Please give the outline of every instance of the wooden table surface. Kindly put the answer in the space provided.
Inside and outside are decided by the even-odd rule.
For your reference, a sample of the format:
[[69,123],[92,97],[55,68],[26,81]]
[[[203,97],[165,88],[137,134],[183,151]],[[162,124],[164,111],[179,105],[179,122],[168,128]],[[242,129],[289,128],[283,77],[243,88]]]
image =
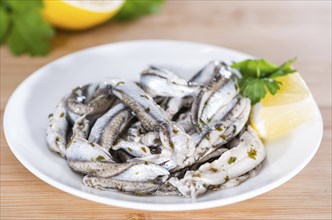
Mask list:
[[319,150],[307,167],[291,180],[276,189],[255,198],[228,206],[198,211],[178,212],[153,212],[139,211],[103,205],[78,198],[55,188],[40,180],[23,167],[11,152],[1,130],[1,219],[145,219],[331,219],[331,1],[325,1],[287,1],[263,1],[259,2],[249,1],[245,2],[235,1],[168,1],[160,13],[127,23],[110,22],[88,31],[77,33],[59,31],[54,41],[54,50],[48,56],[32,58],[27,56],[13,57],[5,46],[1,46],[1,122],[6,103],[11,94],[18,85],[35,70],[55,59],[78,50],[97,45],[121,41],[140,39],[166,39],[187,40],[213,44],[230,48],[280,63],[295,56],[299,57],[296,66],[306,81],[319,105],[324,121],[324,136]]

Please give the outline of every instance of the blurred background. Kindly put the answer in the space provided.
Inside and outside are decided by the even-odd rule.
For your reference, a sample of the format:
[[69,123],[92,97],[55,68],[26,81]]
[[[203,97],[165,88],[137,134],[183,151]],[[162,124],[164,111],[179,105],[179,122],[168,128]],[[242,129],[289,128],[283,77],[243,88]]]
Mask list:
[[[320,150],[308,167],[288,183],[256,199],[255,207],[246,202],[223,208],[223,215],[229,211],[239,213],[244,212],[246,218],[255,217],[262,218],[269,217],[290,219],[290,213],[296,213],[295,219],[331,219],[331,162],[331,1],[244,1],[154,0],[145,1],[133,0],[125,2],[119,1],[111,4],[107,1],[98,6],[81,0],[73,1],[70,6],[63,2],[59,4],[54,2],[1,0],[0,9],[0,37],[2,43],[0,51],[1,93],[1,118],[6,103],[10,95],[19,84],[34,71],[53,60],[81,49],[114,42],[145,39],[164,39],[190,41],[212,44],[236,50],[280,64],[293,57],[299,57],[295,65],[307,83],[320,107],[324,120],[325,133]],[[1,201],[6,205],[7,216],[24,215],[25,204],[30,204],[32,216],[37,217],[47,213],[54,218],[67,214],[65,206],[70,206],[75,202],[86,205],[86,217],[93,217],[97,214],[107,217],[110,211],[119,211],[119,208],[102,206],[78,199],[52,188],[39,180],[21,166],[7,147],[1,149],[1,157],[13,162],[7,163],[6,167],[8,179],[4,181],[6,192]],[[144,212],[129,211],[117,216],[127,219],[143,219],[148,218]],[[218,213],[218,209],[196,212],[197,219],[203,219],[208,212],[212,215]],[[23,191],[20,184],[11,184],[18,180],[24,180],[24,187],[31,189],[31,193]],[[80,206],[74,206],[70,212],[73,219],[80,211]],[[44,204],[39,202],[53,196],[59,198]],[[256,208],[268,204],[268,212]],[[8,145],[2,135],[1,146]],[[68,14],[72,16],[77,15],[79,19],[67,18]],[[182,215],[182,219],[189,218],[189,213]],[[32,192],[38,190],[38,199]],[[160,218],[168,215],[159,213]],[[99,11],[91,14],[91,9]],[[318,183],[308,185],[313,180]],[[16,199],[15,194],[23,195]],[[286,206],[291,206],[288,212]],[[312,213],[305,212],[314,209]],[[46,210],[52,210],[51,214]]]
[[[185,40],[213,44],[237,50],[258,57],[267,59],[279,64],[297,55],[298,59],[296,66],[309,84],[321,84],[320,74],[324,73],[331,79],[331,74],[326,74],[331,69],[331,1],[325,1],[190,1],[186,0],[168,1],[157,0],[143,1],[134,1],[126,7],[126,3],[119,9],[116,4],[109,6],[111,17],[114,10],[119,10],[118,14],[103,23],[103,16],[107,19],[107,15],[101,15],[101,24],[89,27],[89,20],[96,20],[95,16],[87,15],[76,10],[68,11],[65,6],[48,4],[57,1],[46,1],[46,8],[41,12],[45,21],[52,26],[53,30],[44,30],[40,40],[35,32],[42,32],[40,26],[44,25],[37,21],[35,26],[21,35],[31,39],[32,45],[36,45],[38,52],[38,45],[46,43],[39,54],[29,55],[35,49],[18,49],[20,56],[15,55],[11,52],[10,35],[16,35],[9,32],[1,47],[1,71],[3,75],[3,81],[11,80],[13,84],[18,84],[23,78],[38,68],[59,57],[82,49],[98,45],[121,41],[145,39],[162,39]],[[323,93],[323,87],[314,87],[313,93],[317,96]],[[99,10],[98,4],[92,5],[85,3],[83,7]],[[41,11],[40,6],[26,7],[26,9],[32,11]],[[76,22],[71,18],[67,19],[67,11],[72,16],[77,16],[80,22]],[[327,105],[330,98],[326,96],[321,101],[323,105]],[[4,84],[4,92],[12,93],[12,89],[5,89],[8,85]],[[20,43],[19,39],[12,37],[15,45]],[[20,73],[20,77],[12,78],[14,73]],[[6,1],[13,2],[13,0],[1,0],[1,4]],[[102,11],[106,5],[100,4]],[[72,2],[85,2],[80,0]],[[9,76],[8,71],[13,72]],[[80,28],[84,30],[76,31]],[[326,83],[331,81],[326,79]]]

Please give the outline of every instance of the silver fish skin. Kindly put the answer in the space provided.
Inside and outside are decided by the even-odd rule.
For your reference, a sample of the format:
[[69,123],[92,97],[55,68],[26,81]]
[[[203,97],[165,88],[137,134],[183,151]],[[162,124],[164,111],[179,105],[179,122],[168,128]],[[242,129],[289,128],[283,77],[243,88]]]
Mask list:
[[232,188],[239,185],[243,182],[258,175],[258,174],[262,168],[262,163],[251,170],[247,173],[236,178],[231,179],[228,181],[220,185],[214,186],[211,187],[211,190],[222,190],[230,188]]
[[225,152],[230,149],[224,148],[219,148],[214,151],[203,157],[197,161],[193,164],[184,168],[180,169],[176,168],[172,170],[171,171],[173,176],[180,178],[181,176],[181,178],[185,175],[186,171],[191,170],[197,170],[201,165],[205,163],[211,159],[219,157]]
[[107,84],[111,86],[112,93],[117,97],[133,111],[137,117],[141,122],[144,128],[149,131],[153,131],[159,128],[161,123],[167,121],[166,113],[156,104],[150,95],[143,90],[136,84],[132,82],[115,79],[105,82]]
[[238,94],[238,90],[235,85],[235,83],[233,80],[229,80],[228,82],[224,84],[221,88],[212,95],[209,98],[204,104],[204,108],[202,109],[202,113],[200,117],[200,121],[201,120],[206,124],[208,124],[213,117],[217,112],[222,112],[225,108],[228,110],[226,107],[234,98]]
[[250,112],[251,107],[249,99],[242,97],[234,107],[225,118],[225,120],[220,123],[216,125],[215,129],[210,130],[203,135],[201,141],[197,145],[195,150],[194,157],[195,161],[199,160],[200,158],[205,156],[216,149],[214,146],[220,146],[226,143],[238,134],[243,128],[248,120]]
[[68,163],[73,170],[80,173],[87,174],[94,176],[101,177],[105,177],[103,178],[114,176],[126,171],[126,170],[135,165],[135,163],[117,163],[109,161],[85,161],[72,160],[68,161]]
[[85,104],[92,100],[91,99],[93,95],[96,91],[98,86],[97,84],[89,84],[81,86],[80,86],[73,89],[67,100],[67,104],[69,111],[70,111],[76,114],[81,115],[86,114],[91,111],[91,110],[87,104]]
[[106,87],[102,84],[90,84],[75,88],[70,95],[67,100],[67,104],[69,111],[70,111],[78,115],[91,114],[89,115],[95,114],[99,114],[104,112],[111,106],[115,99],[109,94]]
[[128,169],[121,173],[111,178],[115,180],[132,181],[144,181],[153,180],[160,176],[165,176],[170,174],[168,170],[158,165],[151,163],[145,162],[145,163],[132,166]]
[[230,71],[226,62],[219,60],[214,60],[212,61],[211,61],[199,71],[188,81],[193,82],[194,82],[198,84],[208,84],[215,76],[219,74],[227,68],[228,71]]
[[132,120],[133,116],[128,108],[127,108],[122,104],[118,104],[112,108],[103,116],[97,120],[90,133],[89,140],[95,142],[100,143],[101,146],[109,150],[112,146],[117,137],[128,127]]
[[[198,130],[204,130],[209,120],[218,110],[220,108],[225,105],[225,102],[219,97],[224,95],[224,92],[220,92],[226,84],[228,89],[229,90],[225,90],[227,95],[228,91],[230,93],[230,97],[234,97],[237,93],[231,89],[235,87],[235,83],[232,78],[233,78],[232,74],[226,67],[222,67],[217,73],[213,75],[213,77],[204,88],[200,90],[200,91],[195,98],[191,109],[192,117],[192,123],[197,126]],[[231,101],[231,98],[227,98],[227,100]],[[203,110],[205,112],[202,119]],[[209,102],[212,97],[211,104]],[[217,105],[216,103],[221,103]]]
[[132,142],[128,141],[120,140],[113,146],[112,145],[112,150],[117,150],[122,149],[126,151],[129,154],[135,157],[139,157],[138,158],[147,156],[152,154],[151,153],[149,147],[146,146],[141,143],[137,142]]
[[265,147],[253,129],[249,125],[246,131],[241,135],[240,139],[242,140],[239,145],[225,152],[216,160],[211,163],[206,163],[200,166],[199,170],[193,171],[187,171],[184,178],[180,179],[173,177],[168,180],[168,182],[178,189],[181,193],[183,195],[187,197],[195,197],[205,192],[203,188],[211,186],[217,186],[225,183],[229,180],[238,178],[259,166],[266,156]]
[[90,126],[89,125],[89,120],[85,117],[88,115],[83,115],[79,117],[75,122],[72,129],[73,132],[72,139],[75,137],[77,138],[79,137],[85,139],[87,138],[89,131]]
[[185,175],[184,179],[193,179],[204,182],[209,185],[214,185],[223,184],[228,179],[232,179],[240,176],[248,172],[253,169],[257,166],[264,160],[266,156],[266,152],[265,148],[263,144],[253,129],[248,125],[247,131],[242,134],[240,138],[241,141],[239,145],[227,151],[220,156],[220,158],[210,163],[203,164],[198,170],[190,173],[189,172]]
[[89,141],[98,143],[104,130],[108,123],[118,115],[118,113],[126,109],[126,106],[121,103],[119,104],[118,104],[109,109],[106,113],[96,120],[96,121],[91,130],[89,137]]
[[191,116],[190,112],[191,111],[180,114],[176,122],[176,123],[184,129],[187,133],[191,131],[194,127],[191,120]]
[[224,119],[227,115],[227,114],[231,112],[231,111],[236,105],[241,97],[240,95],[239,95],[235,97],[224,106],[219,109],[212,117],[209,121],[208,124],[209,127],[215,127],[219,122],[224,120]]
[[113,162],[112,157],[109,153],[107,153],[109,152],[99,145],[95,143],[90,142],[84,138],[75,136],[75,132],[72,138],[68,144],[68,147],[66,153],[66,157],[68,161],[109,161]]
[[111,189],[116,189],[120,191],[129,192],[139,194],[145,194],[154,192],[158,189],[159,185],[159,184],[154,183],[151,181],[142,182],[138,181],[129,181],[115,180],[111,178],[103,178],[86,175],[83,179],[83,183],[88,186],[93,187],[104,190]]
[[49,115],[48,120],[48,124],[46,132],[46,139],[48,146],[50,150],[58,153],[63,157],[65,157],[66,151],[66,137],[68,129],[67,112],[65,101],[63,98],[57,105],[53,113]]
[[144,90],[153,96],[179,97],[183,97],[186,96],[191,95],[197,92],[199,88],[199,86],[194,85],[183,79],[177,76],[177,75],[170,71],[159,67],[151,66],[143,71],[141,74],[141,78],[140,82]]
[[172,122],[168,123],[166,123],[162,124],[162,128],[159,133],[160,135],[160,139],[162,143],[164,148],[165,148],[172,153],[172,158],[176,163],[178,167],[183,167],[189,165],[193,162],[193,156],[195,149],[195,145],[193,140],[192,137],[185,132],[182,127],[179,126]]
[[140,161],[152,163],[159,165],[168,170],[171,170],[177,167],[177,163],[174,160],[172,156],[172,152],[166,149],[162,149],[161,153],[159,154],[154,154],[148,155],[144,157],[140,158],[135,158],[129,161],[130,162],[135,162]]
[[180,193],[182,195],[185,197],[191,198],[195,201],[196,197],[206,192],[207,190],[204,183],[199,181],[190,180],[190,179],[185,180],[183,179],[179,179],[176,177],[171,177],[167,182],[176,188]]
[[154,132],[147,132],[147,133],[142,135],[140,141],[145,145],[149,147],[152,146],[160,145],[160,143],[159,134]]

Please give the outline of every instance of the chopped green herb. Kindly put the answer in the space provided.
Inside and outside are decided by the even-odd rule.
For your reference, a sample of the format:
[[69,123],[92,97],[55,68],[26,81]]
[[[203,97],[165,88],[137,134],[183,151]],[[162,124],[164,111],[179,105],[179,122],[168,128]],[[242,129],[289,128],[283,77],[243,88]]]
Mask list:
[[148,162],[146,161],[144,161],[144,165],[148,165]]
[[200,178],[201,176],[202,175],[198,173],[196,174],[192,174],[192,177],[196,177]]
[[206,138],[209,142],[210,140],[211,139],[209,135],[206,135],[205,140]]
[[139,173],[140,172],[136,172],[135,175],[138,175]]
[[95,145],[95,144],[91,142],[89,143],[93,148]]
[[221,131],[224,130],[220,127],[216,128],[217,131]]
[[145,147],[143,147],[145,146],[141,147],[142,151],[146,153],[147,153],[147,151]]
[[149,107],[148,107],[144,110],[148,113],[151,111]]
[[128,150],[132,152],[133,151],[132,148],[128,147]]
[[60,117],[64,117],[65,113],[63,111],[60,115]]
[[173,128],[173,133],[176,134],[178,134],[178,130],[174,129]]
[[218,169],[212,167],[212,168],[209,169],[210,172],[214,172],[214,173],[218,172]]
[[174,150],[174,143],[170,141],[169,143],[172,150],[173,148]]
[[106,159],[102,156],[100,154],[96,159],[97,161],[101,161]]
[[220,135],[218,136],[224,140],[226,140],[226,136],[222,134],[223,135]]
[[251,148],[250,147],[250,151],[248,153],[248,157],[252,158],[252,159],[256,160],[257,152],[255,149]]
[[52,113],[48,115],[48,118],[50,118],[54,116]]
[[229,176],[227,174],[224,178],[225,182],[229,181]]
[[234,163],[237,159],[236,157],[230,157],[228,161],[228,164],[230,164]]

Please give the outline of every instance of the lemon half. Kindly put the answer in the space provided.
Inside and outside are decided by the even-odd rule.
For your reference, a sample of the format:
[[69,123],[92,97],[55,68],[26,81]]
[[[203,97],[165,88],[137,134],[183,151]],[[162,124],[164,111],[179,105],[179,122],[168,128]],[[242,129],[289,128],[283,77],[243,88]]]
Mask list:
[[308,88],[303,80],[297,72],[286,76],[276,78],[276,80],[282,82],[281,88],[275,95],[267,94],[261,102],[254,105],[251,112],[250,121],[252,125],[262,138],[267,139],[278,137],[288,132],[292,129],[300,125],[314,116],[314,101]]
[[43,3],[44,3],[43,16],[53,25],[59,28],[71,30],[82,30],[90,28],[102,23],[106,21],[116,14],[124,3],[124,0],[111,0],[113,1],[105,0],[44,0]]

